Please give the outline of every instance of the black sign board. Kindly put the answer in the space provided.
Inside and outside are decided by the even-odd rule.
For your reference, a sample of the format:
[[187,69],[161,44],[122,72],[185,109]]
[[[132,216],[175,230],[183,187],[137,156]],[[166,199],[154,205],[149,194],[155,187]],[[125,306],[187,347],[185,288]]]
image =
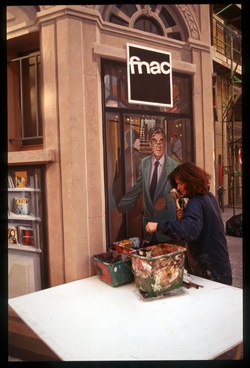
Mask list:
[[129,44],[127,44],[127,62],[128,84],[128,102],[131,103],[162,106],[171,107],[173,106],[172,90],[172,75],[171,54],[167,52],[140,46]]

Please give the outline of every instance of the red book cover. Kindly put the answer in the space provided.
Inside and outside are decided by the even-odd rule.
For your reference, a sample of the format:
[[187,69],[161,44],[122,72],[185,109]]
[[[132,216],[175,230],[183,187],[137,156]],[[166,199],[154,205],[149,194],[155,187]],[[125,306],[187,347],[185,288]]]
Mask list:
[[34,246],[34,233],[32,227],[28,226],[18,226],[18,237],[19,243],[23,245]]

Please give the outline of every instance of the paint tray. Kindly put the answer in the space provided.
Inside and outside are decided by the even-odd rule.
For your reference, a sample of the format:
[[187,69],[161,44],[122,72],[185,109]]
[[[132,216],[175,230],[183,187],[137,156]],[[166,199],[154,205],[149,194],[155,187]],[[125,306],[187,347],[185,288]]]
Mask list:
[[158,296],[167,292],[182,287],[183,282],[185,254],[186,248],[173,244],[163,243],[156,245],[150,246],[140,249],[134,253],[130,254],[132,262],[132,270],[134,274],[135,282],[138,289],[153,297]]
[[96,272],[99,279],[104,282],[113,287],[119,286],[134,281],[134,276],[132,270],[132,265],[131,258],[127,257],[127,256],[116,251],[110,251],[101,254],[95,255],[91,257],[94,263]]

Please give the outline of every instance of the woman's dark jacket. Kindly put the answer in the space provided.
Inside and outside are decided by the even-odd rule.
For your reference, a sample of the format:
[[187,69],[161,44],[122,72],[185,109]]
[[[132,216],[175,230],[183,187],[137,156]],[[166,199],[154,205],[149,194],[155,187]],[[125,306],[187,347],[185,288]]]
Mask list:
[[186,257],[186,266],[187,271],[194,275],[200,276],[214,281],[230,285],[232,284],[232,275],[226,237],[222,218],[219,206],[217,200],[211,192],[205,195],[200,195],[190,198],[184,211],[182,220],[163,221],[159,222],[157,230],[161,231],[173,238],[186,241],[187,246]]

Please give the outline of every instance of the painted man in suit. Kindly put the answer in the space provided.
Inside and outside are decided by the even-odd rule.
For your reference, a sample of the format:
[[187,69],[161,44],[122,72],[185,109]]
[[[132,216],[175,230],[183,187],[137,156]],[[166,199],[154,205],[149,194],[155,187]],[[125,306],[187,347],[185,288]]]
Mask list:
[[[127,146],[124,152],[125,162],[125,187],[127,192],[132,188],[136,181],[139,175],[139,170],[142,157],[140,151],[140,144],[139,133],[133,129],[126,132],[126,140]],[[143,209],[142,196],[140,197],[135,205],[128,211],[127,216],[128,225],[127,234],[128,237],[134,237],[134,236],[142,238],[142,213]],[[122,156],[120,155],[116,163],[116,169],[113,184],[112,193],[117,206],[120,202],[123,196],[123,187],[122,183],[123,179],[122,170]],[[118,239],[121,234],[118,233]]]
[[[118,210],[123,212],[127,211],[135,205],[141,194],[142,194],[144,207],[143,218],[144,239],[148,240],[153,244],[165,242],[170,242],[170,238],[166,235],[159,232],[154,233],[149,240],[145,229],[147,222],[158,222],[162,220],[176,219],[176,207],[174,201],[170,192],[172,188],[167,179],[168,175],[178,164],[178,163],[165,154],[166,136],[164,130],[158,127],[149,131],[149,142],[152,153],[151,155],[146,157],[141,161],[138,179],[132,188],[127,192],[118,205]],[[151,182],[154,175],[155,166],[155,162],[157,162],[157,183],[153,197],[151,199]]]

